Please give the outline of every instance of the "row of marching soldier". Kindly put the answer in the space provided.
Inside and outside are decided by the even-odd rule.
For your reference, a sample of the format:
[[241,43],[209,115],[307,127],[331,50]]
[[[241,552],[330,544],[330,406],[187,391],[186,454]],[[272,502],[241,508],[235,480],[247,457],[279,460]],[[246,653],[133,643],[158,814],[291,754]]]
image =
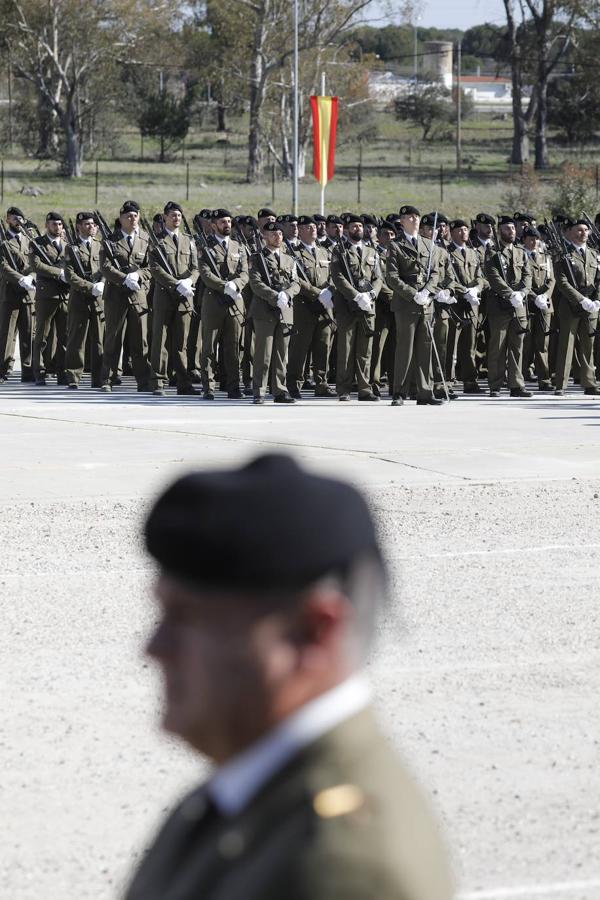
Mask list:
[[289,404],[301,399],[303,390],[347,403],[355,391],[360,401],[378,401],[386,389],[395,407],[413,398],[420,405],[439,405],[460,395],[453,389],[461,382],[463,394],[481,394],[486,380],[490,397],[497,397],[506,384],[511,397],[530,398],[526,382],[535,378],[539,390],[564,394],[571,372],[586,394],[597,395],[595,353],[600,295],[599,257],[600,233],[592,219],[558,216],[537,228],[534,216],[525,212],[497,217],[481,211],[469,222],[434,212],[423,215],[408,203],[384,219],[362,214],[281,216],[264,207],[254,216],[233,216],[225,209],[201,210],[189,224],[179,203],[170,202],[150,222],[142,217],[139,205],[131,199],[123,204],[112,225],[97,211],[80,211],[72,223],[54,211],[47,214],[43,234],[16,206],[8,209],[0,243],[0,381],[10,379],[18,337],[22,379],[44,388],[51,375],[70,390],[77,390],[88,367],[93,387],[110,394],[129,365],[139,391],[162,397],[172,385],[178,393],[213,400],[219,387],[232,401],[250,397],[260,406],[270,392],[275,402]]

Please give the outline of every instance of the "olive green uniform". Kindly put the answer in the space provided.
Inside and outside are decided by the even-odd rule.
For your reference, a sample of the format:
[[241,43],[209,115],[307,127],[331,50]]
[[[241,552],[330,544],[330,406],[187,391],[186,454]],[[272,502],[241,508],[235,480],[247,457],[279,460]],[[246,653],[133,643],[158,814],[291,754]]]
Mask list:
[[[136,230],[129,238],[121,232],[115,232],[107,250],[107,242],[103,242],[100,255],[102,274],[106,281],[104,296],[106,323],[104,359],[101,377],[102,385],[109,385],[117,378],[125,330],[127,329],[128,345],[134,374],[139,392],[149,390],[151,370],[148,358],[148,340],[149,320],[148,297],[151,286],[149,263],[149,242],[146,232]],[[130,290],[124,283],[127,275],[135,272],[139,275],[139,290]]]
[[377,726],[369,709],[340,724],[302,751],[265,785],[244,810],[230,818],[223,818],[208,801],[208,792],[200,788],[182,801],[160,831],[126,893],[126,900],[291,900],[452,900],[453,886],[448,859],[427,804]]
[[[522,372],[522,358],[524,338],[528,320],[526,303],[531,287],[532,273],[530,264],[524,249],[516,244],[504,244],[499,251],[489,249],[485,257],[484,272],[490,286],[490,292],[487,304],[488,318],[490,329],[488,349],[488,379],[490,391],[500,391],[508,374],[508,385],[511,390],[524,389],[525,384]],[[511,294],[518,291],[525,295],[523,307],[517,310],[510,303]]]
[[487,284],[483,276],[481,255],[475,250],[467,246],[462,248],[452,242],[448,251],[454,277],[452,289],[458,301],[457,312],[462,318],[465,324],[460,329],[457,346],[457,362],[466,393],[478,391],[477,376],[476,347],[479,328],[482,320],[481,305],[474,310],[466,299],[465,294],[469,288],[477,288],[480,301],[482,293]]
[[318,299],[320,292],[325,288],[330,286],[330,258],[327,250],[317,244],[311,249],[301,243],[296,251],[298,260],[297,273],[300,289],[294,303],[294,330],[290,339],[287,375],[287,388],[293,394],[301,390],[304,380],[304,372],[309,352],[312,359],[312,367],[315,384],[315,396],[327,394],[327,372],[332,329],[333,311],[327,311]]
[[21,364],[21,381],[31,381],[33,377],[32,370],[33,319],[34,301],[34,294],[18,286],[18,282],[31,271],[28,253],[29,249],[29,238],[21,232],[18,236],[14,235],[0,245],[0,377],[6,379],[13,369],[16,340],[18,333]]
[[198,278],[197,250],[193,238],[180,231],[175,242],[172,235],[166,232],[158,239],[161,251],[169,268],[165,268],[158,249],[152,246],[149,257],[149,267],[155,282],[153,300],[153,328],[151,354],[151,388],[160,390],[168,382],[167,361],[169,344],[172,364],[176,374],[178,390],[190,387],[191,383],[187,361],[187,343],[194,300],[187,300],[176,290],[178,281],[189,278],[194,286]]
[[[370,369],[375,320],[375,306],[372,313],[361,310],[355,302],[355,297],[360,293],[368,293],[360,283],[364,281],[369,285],[375,300],[381,291],[383,280],[379,256],[376,250],[369,244],[356,245],[349,241],[342,246],[338,244],[331,253],[331,278],[335,289],[333,298],[337,330],[337,349],[336,388],[339,395],[349,395],[356,380],[359,396],[371,394]],[[341,257],[343,252],[347,260],[351,281]]]
[[370,381],[373,391],[379,395],[381,391],[382,374],[386,371],[389,379],[388,384],[391,392],[393,376],[393,344],[395,337],[395,321],[391,306],[393,292],[385,280],[385,271],[387,256],[387,249],[379,244],[375,249],[379,255],[383,281],[381,289],[375,301],[375,319],[371,361]]
[[[438,301],[434,301],[434,315],[433,332],[436,349],[440,364],[434,354],[432,358],[434,382],[434,394],[443,390],[443,378],[445,379],[447,370],[450,327],[452,316],[449,305]],[[437,256],[436,264],[439,275],[437,290],[447,289],[453,292],[453,284],[454,280],[447,248],[443,243],[436,243],[434,249]]]
[[[600,268],[598,253],[586,246],[583,254],[571,245],[568,257],[570,263],[570,271],[566,259],[559,259],[556,263],[556,295],[558,299],[559,321],[559,335],[557,356],[555,385],[557,390],[564,390],[568,384],[576,338],[578,342],[579,380],[584,389],[593,389],[597,387],[593,358],[594,333],[598,326],[598,312],[585,312],[580,305],[583,299],[600,300]],[[571,270],[575,284],[571,282]]]
[[[252,299],[248,313],[254,323],[255,343],[252,386],[254,398],[264,397],[267,389],[271,360],[273,356],[272,380],[271,389],[274,397],[287,395],[287,362],[289,341],[294,319],[292,305],[281,310],[277,305],[277,295],[282,290],[293,300],[300,290],[295,263],[282,247],[279,251],[264,250],[261,261],[260,254],[253,254],[250,260],[249,281],[252,292]],[[266,266],[269,278],[265,277],[262,260]]]
[[103,360],[104,330],[104,304],[102,296],[94,297],[92,290],[95,283],[101,280],[100,261],[100,242],[90,238],[89,244],[84,240],[74,245],[67,245],[65,255],[65,273],[69,287],[67,337],[65,361],[65,372],[68,384],[79,384],[84,370],[86,341],[89,330],[90,336],[90,363],[92,387],[99,387]]
[[[531,292],[529,296],[530,330],[525,336],[523,369],[525,373],[533,361],[534,370],[540,387],[551,387],[551,374],[549,366],[549,345],[553,311],[554,311],[552,297],[555,285],[554,267],[550,254],[542,248],[528,254],[532,270],[532,281]],[[542,310],[535,305],[535,297],[541,295],[548,295],[549,310]]]
[[[54,356],[54,366],[58,384],[67,384],[64,368],[67,336],[68,295],[69,287],[61,278],[65,263],[65,243],[63,239],[51,239],[46,233],[30,243],[29,259],[31,268],[36,277],[35,312],[35,333],[33,345],[32,363],[35,380],[45,377],[47,356],[45,354],[53,325],[55,327],[56,345]],[[39,246],[42,252],[35,251],[34,246]],[[58,240],[58,248],[53,242]],[[44,255],[51,261],[46,262]]]
[[[432,295],[438,289],[439,275],[437,264],[437,254],[431,252],[431,241],[420,236],[415,237],[416,245],[403,233],[390,246],[387,257],[386,280],[393,292],[392,307],[396,323],[396,352],[395,356],[393,394],[406,399],[410,394],[411,368],[413,364],[418,400],[432,399],[433,393],[433,382],[431,372],[432,341],[430,332],[433,310],[433,302],[422,308],[413,300],[418,290],[427,289]],[[428,278],[427,271],[431,254],[431,267]]]
[[[241,293],[248,283],[249,277],[247,255],[242,245],[230,236],[225,244],[213,235],[207,242],[208,246],[199,252],[199,272],[203,285],[201,317],[202,347],[200,368],[204,392],[211,392],[215,390],[217,362],[217,344],[220,348],[219,355],[224,367],[226,389],[228,393],[238,392],[240,383],[240,345],[243,327],[245,323],[245,310],[244,301]],[[233,281],[239,292],[238,298],[232,298],[224,292],[226,284]],[[218,273],[209,262],[209,253]]]

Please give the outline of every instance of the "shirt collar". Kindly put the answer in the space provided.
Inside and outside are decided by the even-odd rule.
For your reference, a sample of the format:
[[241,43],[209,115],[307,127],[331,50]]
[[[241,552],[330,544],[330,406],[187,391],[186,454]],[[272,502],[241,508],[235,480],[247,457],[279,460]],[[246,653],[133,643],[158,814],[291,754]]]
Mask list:
[[411,235],[403,229],[404,235],[406,240],[412,244],[413,240],[418,240],[418,234],[412,235]]
[[264,785],[300,751],[335,727],[359,712],[369,704],[371,697],[370,685],[362,674],[352,676],[339,685],[305,705],[286,719],[275,729],[219,768],[206,785],[207,792],[221,813],[226,816],[234,816],[247,806]]
[[136,228],[130,233],[129,234],[121,229],[123,238],[126,239],[130,237],[134,238],[136,237],[138,233],[138,229]]
[[166,233],[170,236],[172,237],[174,236],[179,237],[179,230],[172,231],[166,228],[165,229]]
[[303,242],[301,242],[303,247],[307,250],[311,252],[316,248],[317,244],[316,240],[315,243],[311,244],[307,244]]

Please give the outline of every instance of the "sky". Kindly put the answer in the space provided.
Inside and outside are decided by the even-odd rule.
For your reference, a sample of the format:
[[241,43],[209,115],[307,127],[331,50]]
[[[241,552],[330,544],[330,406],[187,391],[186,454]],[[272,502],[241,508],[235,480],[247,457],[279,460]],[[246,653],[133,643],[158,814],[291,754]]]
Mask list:
[[[500,25],[505,23],[504,5],[502,0],[447,0],[428,0],[428,2],[417,4],[420,25],[424,27],[455,28],[465,30],[475,25],[489,22]],[[384,25],[391,22],[398,25],[402,21],[400,15],[394,15],[392,10],[401,8],[402,4],[391,0],[376,0],[365,18],[372,25]]]

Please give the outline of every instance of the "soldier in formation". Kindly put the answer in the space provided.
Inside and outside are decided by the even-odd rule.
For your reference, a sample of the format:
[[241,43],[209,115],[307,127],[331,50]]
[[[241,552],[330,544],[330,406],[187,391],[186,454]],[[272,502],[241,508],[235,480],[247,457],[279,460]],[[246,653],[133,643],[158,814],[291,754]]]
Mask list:
[[599,394],[595,364],[600,355],[598,320],[600,308],[600,231],[589,217],[558,216],[538,226],[533,213],[495,216],[481,211],[469,221],[435,212],[423,214],[409,203],[382,219],[366,214],[282,215],[267,207],[235,217],[225,208],[201,209],[190,227],[179,203],[171,201],[148,222],[134,200],[127,200],[111,229],[98,211],[79,211],[73,224],[54,211],[47,213],[43,234],[17,207],[10,206],[0,230],[0,383],[12,377],[18,339],[22,381],[45,387],[50,377],[73,391],[80,387],[84,371],[90,371],[92,387],[109,394],[120,383],[124,365],[130,365],[139,391],[163,397],[171,385],[181,394],[213,401],[221,389],[231,401],[250,397],[261,406],[270,394],[276,403],[293,404],[309,389],[316,397],[377,402],[387,391],[394,407],[415,399],[418,405],[436,406],[461,395],[489,394],[493,399],[507,386],[511,397],[525,400],[533,395],[527,383],[537,383],[538,390],[563,395],[572,376],[588,396]]

